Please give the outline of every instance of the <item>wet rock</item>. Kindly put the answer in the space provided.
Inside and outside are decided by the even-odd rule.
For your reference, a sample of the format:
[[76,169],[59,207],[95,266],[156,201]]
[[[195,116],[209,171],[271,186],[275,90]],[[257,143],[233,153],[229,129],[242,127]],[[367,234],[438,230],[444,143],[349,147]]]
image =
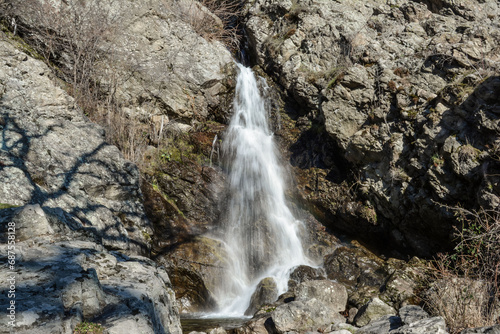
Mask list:
[[293,271],[290,275],[290,279],[293,280],[299,284],[306,281],[313,280],[322,280],[326,279],[326,275],[323,268],[315,268],[303,265],[299,266],[295,269]]
[[276,282],[273,278],[269,277],[261,280],[257,286],[254,293],[252,295],[249,306],[245,312],[245,315],[253,315],[263,305],[272,303],[276,301],[278,297],[278,290]]
[[[196,310],[205,310],[213,307],[214,301],[213,297],[216,293],[216,289],[220,286],[219,282],[224,276],[229,274],[227,271],[227,257],[223,244],[219,241],[206,237],[198,236],[189,241],[182,243],[168,252],[157,257],[158,263],[163,264],[176,283],[174,290],[180,295],[181,312],[193,312]],[[191,292],[192,288],[196,290]]]
[[153,223],[154,233],[152,237],[153,249],[156,253],[161,253],[165,250],[176,247],[176,245],[181,244],[214,228],[220,218],[220,208],[223,201],[225,181],[223,173],[218,169],[202,166],[186,157],[177,161],[172,161],[159,165],[153,170],[147,170],[145,177],[147,181],[142,186],[145,197],[145,209]]
[[366,325],[378,319],[383,316],[391,316],[396,315],[396,310],[377,298],[373,298],[372,300],[362,307],[359,310],[354,320],[354,325],[361,327]]
[[[223,201],[224,191],[224,175],[218,170],[200,165],[186,158],[179,158],[179,161],[171,161],[167,164],[162,164],[152,177],[157,183],[159,191],[167,195],[171,205],[174,205],[179,214],[187,219],[188,229],[191,235],[197,235],[207,231],[208,227],[216,226],[216,220],[220,218],[220,206]],[[174,234],[180,234],[173,230]]]
[[217,304],[213,297],[211,292],[207,288],[203,279],[198,272],[179,266],[174,267],[170,266],[167,270],[175,292],[178,305],[181,313],[188,312],[192,313],[197,312],[202,312],[212,310],[216,308]]

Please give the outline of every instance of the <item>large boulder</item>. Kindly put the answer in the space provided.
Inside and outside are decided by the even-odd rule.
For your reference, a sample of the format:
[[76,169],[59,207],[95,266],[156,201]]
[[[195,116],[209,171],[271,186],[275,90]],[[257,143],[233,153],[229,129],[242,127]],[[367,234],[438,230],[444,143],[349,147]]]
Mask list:
[[[9,299],[6,293],[0,297],[1,305],[8,305],[11,300],[15,300],[15,315],[16,333],[59,333],[72,334],[75,326],[84,321],[102,324],[107,333],[139,332],[144,333],[181,333],[179,317],[175,304],[175,296],[165,269],[158,268],[148,259],[140,256],[128,257],[117,252],[111,252],[92,241],[60,241],[58,236],[45,236],[40,239],[32,239],[16,243],[17,260],[14,274],[2,270],[0,276],[6,281],[14,275],[16,283],[15,299]],[[13,320],[2,316],[0,333],[10,334],[8,321]],[[2,251],[7,255],[7,245],[1,245]]]
[[338,312],[344,311],[347,303],[347,290],[343,285],[327,280],[316,280],[314,281],[307,281],[302,283],[297,287],[295,292],[297,301],[307,301],[314,298],[318,302],[323,304],[335,311]]
[[245,310],[245,315],[252,315],[263,305],[272,303],[276,301],[278,297],[278,289],[276,281],[272,277],[267,277],[260,281],[251,297],[250,304],[246,311]]
[[373,298],[373,299],[363,306],[359,310],[354,320],[354,325],[361,327],[366,325],[373,321],[378,319],[383,316],[389,316],[396,315],[396,310],[377,298]]
[[347,291],[343,285],[326,280],[316,280],[301,283],[296,289],[296,296],[294,301],[278,306],[271,314],[272,323],[271,327],[279,333],[293,331],[302,332],[310,330],[314,330],[320,327],[325,327],[332,323],[338,323],[345,322],[345,318],[339,313],[345,310],[347,299]]
[[324,327],[332,323],[336,323],[345,322],[345,318],[333,309],[313,298],[306,301],[294,301],[277,307],[273,312],[271,317],[272,323],[270,327],[272,331],[279,333],[291,332],[305,332],[314,330],[320,327]]
[[401,308],[400,312],[400,316],[392,315],[385,315],[373,320],[368,324],[360,328],[356,333],[366,334],[396,333],[400,334],[421,333],[421,334],[428,333],[444,334],[448,333],[446,329],[446,323],[442,317],[431,317],[418,306],[411,305]]
[[349,303],[357,307],[360,307],[372,298],[379,295],[381,289],[389,275],[388,269],[385,265],[384,261],[364,249],[360,247],[338,247],[332,254],[325,257],[324,265],[328,278],[339,282],[345,285],[349,293]]

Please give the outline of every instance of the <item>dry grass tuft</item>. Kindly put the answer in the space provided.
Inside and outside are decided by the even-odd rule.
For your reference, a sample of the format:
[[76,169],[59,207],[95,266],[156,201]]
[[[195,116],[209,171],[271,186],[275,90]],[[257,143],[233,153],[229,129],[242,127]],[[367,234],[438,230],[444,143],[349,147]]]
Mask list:
[[457,333],[466,328],[489,326],[500,323],[500,210],[487,210],[471,211],[460,208],[452,208],[462,224],[461,228],[456,230],[456,234],[458,242],[452,254],[442,254],[434,261],[431,273],[433,280],[423,298],[428,308],[433,314],[443,316],[452,334]]

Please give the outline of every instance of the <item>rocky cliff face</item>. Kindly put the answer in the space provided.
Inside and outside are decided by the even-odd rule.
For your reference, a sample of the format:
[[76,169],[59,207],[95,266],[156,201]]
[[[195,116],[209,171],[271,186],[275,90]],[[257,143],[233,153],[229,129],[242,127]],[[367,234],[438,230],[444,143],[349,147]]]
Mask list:
[[[174,120],[188,128],[196,119],[201,121],[211,118],[225,119],[227,110],[225,95],[231,93],[231,84],[226,81],[234,71],[235,65],[230,52],[218,41],[208,41],[195,31],[190,23],[196,18],[201,20],[208,15],[214,22],[207,21],[206,31],[220,25],[216,17],[194,1],[148,1],[139,3],[126,0],[104,2],[55,1],[48,4],[38,0],[32,0],[22,5],[14,1],[10,3],[9,14],[17,19],[20,33],[46,52],[52,52],[50,59],[57,62],[62,69],[79,70],[82,62],[95,56],[91,81],[97,82],[100,90],[109,95],[125,113],[140,120],[158,123],[162,115],[167,117],[164,121]],[[61,35],[65,35],[67,43],[57,42]],[[50,34],[51,29],[59,29],[58,34]],[[74,51],[83,53],[75,57]],[[82,56],[89,51],[94,54]]]
[[[15,297],[9,298],[6,293],[0,296],[2,305],[8,305],[13,300],[16,306],[15,319],[17,333],[72,333],[75,325],[83,320],[99,320],[110,333],[123,333],[125,328],[133,332],[161,333],[180,333],[180,325],[172,287],[165,271],[142,255],[149,255],[152,229],[144,211],[137,167],[124,159],[116,147],[106,144],[102,127],[89,122],[70,96],[56,84],[54,76],[46,65],[18,50],[2,34],[0,42],[0,186],[1,255],[7,261],[7,240],[15,240],[15,262],[9,270],[1,270],[4,283],[13,276],[15,281]],[[1,332],[7,334],[10,330],[9,319],[3,310]],[[12,227],[11,233],[15,238],[8,238],[8,227]]]
[[[499,7],[496,1],[473,2],[463,1],[392,2],[364,1],[253,1],[248,4],[246,24],[254,60],[297,102],[288,131],[299,132],[294,138],[286,138],[292,151],[291,162],[298,167],[299,185],[308,203],[327,226],[364,236],[364,240],[383,238],[393,245],[421,255],[428,255],[447,246],[454,222],[453,214],[446,206],[462,205],[471,208],[497,208],[499,203],[498,175],[499,87]],[[344,194],[346,200],[341,203],[330,194]],[[344,188],[355,184],[354,198]],[[346,179],[346,170],[356,171],[351,179]]]

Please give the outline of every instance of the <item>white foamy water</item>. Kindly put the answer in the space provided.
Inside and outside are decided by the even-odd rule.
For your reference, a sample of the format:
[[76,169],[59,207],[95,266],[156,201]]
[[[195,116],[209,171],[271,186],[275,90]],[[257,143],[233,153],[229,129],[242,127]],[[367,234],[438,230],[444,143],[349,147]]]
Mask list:
[[[286,203],[283,170],[279,162],[277,150],[267,120],[266,104],[259,90],[259,83],[250,69],[239,65],[239,74],[237,80],[234,111],[223,146],[223,150],[229,172],[230,198],[224,223],[223,239],[229,256],[229,270],[218,290],[214,292],[220,307],[219,312],[226,315],[243,315],[249,304],[251,296],[260,280],[266,277],[274,277],[278,285],[279,293],[285,292],[291,268],[301,264],[310,264],[304,253],[299,234],[302,223],[295,218]],[[261,87],[266,88],[265,83],[261,82]]]

